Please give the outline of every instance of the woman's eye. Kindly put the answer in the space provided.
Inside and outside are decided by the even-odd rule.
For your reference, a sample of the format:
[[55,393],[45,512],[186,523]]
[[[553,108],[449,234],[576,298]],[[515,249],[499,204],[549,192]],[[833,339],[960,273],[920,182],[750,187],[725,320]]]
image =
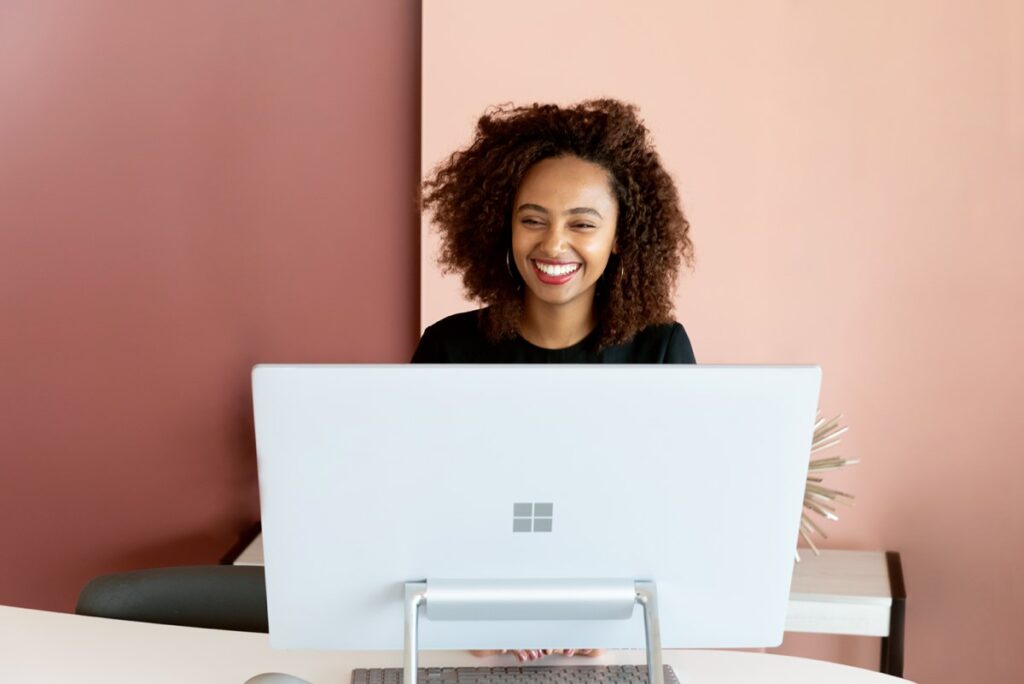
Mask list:
[[542,225],[542,222],[534,219],[526,219],[522,220],[523,225],[538,226]]
[[596,227],[592,224],[584,223],[579,223],[572,226],[575,228],[587,229]]

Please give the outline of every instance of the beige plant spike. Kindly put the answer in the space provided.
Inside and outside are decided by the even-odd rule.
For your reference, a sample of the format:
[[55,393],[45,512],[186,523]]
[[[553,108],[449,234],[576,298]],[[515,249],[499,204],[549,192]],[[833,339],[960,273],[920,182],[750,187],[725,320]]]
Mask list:
[[[812,535],[818,535],[827,540],[827,535],[812,519],[810,513],[830,521],[838,521],[835,503],[852,507],[854,497],[850,494],[825,486],[820,474],[825,471],[834,470],[858,463],[860,459],[848,459],[835,456],[811,460],[805,491],[799,532],[801,537],[817,556],[820,552],[812,539]],[[819,410],[815,424],[810,453],[814,455],[838,444],[842,435],[847,431],[847,427],[839,425],[841,413],[826,422]],[[797,549],[795,558],[799,563],[800,555]]]

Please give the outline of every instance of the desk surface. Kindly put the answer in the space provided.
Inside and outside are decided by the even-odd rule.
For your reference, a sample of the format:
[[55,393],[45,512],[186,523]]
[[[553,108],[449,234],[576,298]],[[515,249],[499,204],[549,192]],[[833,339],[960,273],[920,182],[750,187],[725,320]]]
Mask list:
[[[401,667],[400,652],[327,652],[271,650],[266,634],[211,630],[130,622],[0,606],[0,682],[100,682],[239,683],[260,672],[279,671],[300,676],[315,684],[328,683],[349,684],[351,669],[362,667]],[[819,661],[758,653],[698,650],[665,652],[665,662],[672,666],[685,684],[767,684],[780,683],[881,684],[907,681],[860,669]],[[427,651],[421,655],[423,666],[510,665],[510,657],[476,658],[463,651]],[[596,664],[643,663],[642,651],[613,651],[590,661]],[[550,663],[566,662],[580,664],[578,659],[551,658]]]

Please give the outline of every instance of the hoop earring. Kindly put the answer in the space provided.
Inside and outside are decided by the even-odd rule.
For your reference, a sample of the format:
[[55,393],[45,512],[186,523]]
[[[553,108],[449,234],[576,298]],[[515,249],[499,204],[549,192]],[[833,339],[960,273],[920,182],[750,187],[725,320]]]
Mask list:
[[[615,279],[621,281],[623,277],[623,266],[621,258],[615,255],[618,262],[618,268],[615,274]],[[607,266],[605,272],[602,274],[600,279],[603,281],[605,280],[605,275],[607,272]],[[611,281],[611,278],[607,279]]]
[[518,279],[516,277],[511,268],[511,249],[510,247],[506,253],[506,268],[509,275],[512,280],[515,284],[517,292],[522,286],[522,282]]

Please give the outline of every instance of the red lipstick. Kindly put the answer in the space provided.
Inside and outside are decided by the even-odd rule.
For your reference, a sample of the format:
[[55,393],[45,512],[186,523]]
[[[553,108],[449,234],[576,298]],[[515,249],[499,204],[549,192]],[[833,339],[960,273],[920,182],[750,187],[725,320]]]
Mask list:
[[[552,285],[560,285],[569,282],[581,269],[582,265],[577,262],[565,262],[553,260],[549,260],[531,259],[531,265],[536,276],[542,283]],[[562,275],[554,276],[543,272],[538,266],[538,262],[547,265],[556,265],[560,266],[569,265],[574,265],[577,267],[572,272]]]

